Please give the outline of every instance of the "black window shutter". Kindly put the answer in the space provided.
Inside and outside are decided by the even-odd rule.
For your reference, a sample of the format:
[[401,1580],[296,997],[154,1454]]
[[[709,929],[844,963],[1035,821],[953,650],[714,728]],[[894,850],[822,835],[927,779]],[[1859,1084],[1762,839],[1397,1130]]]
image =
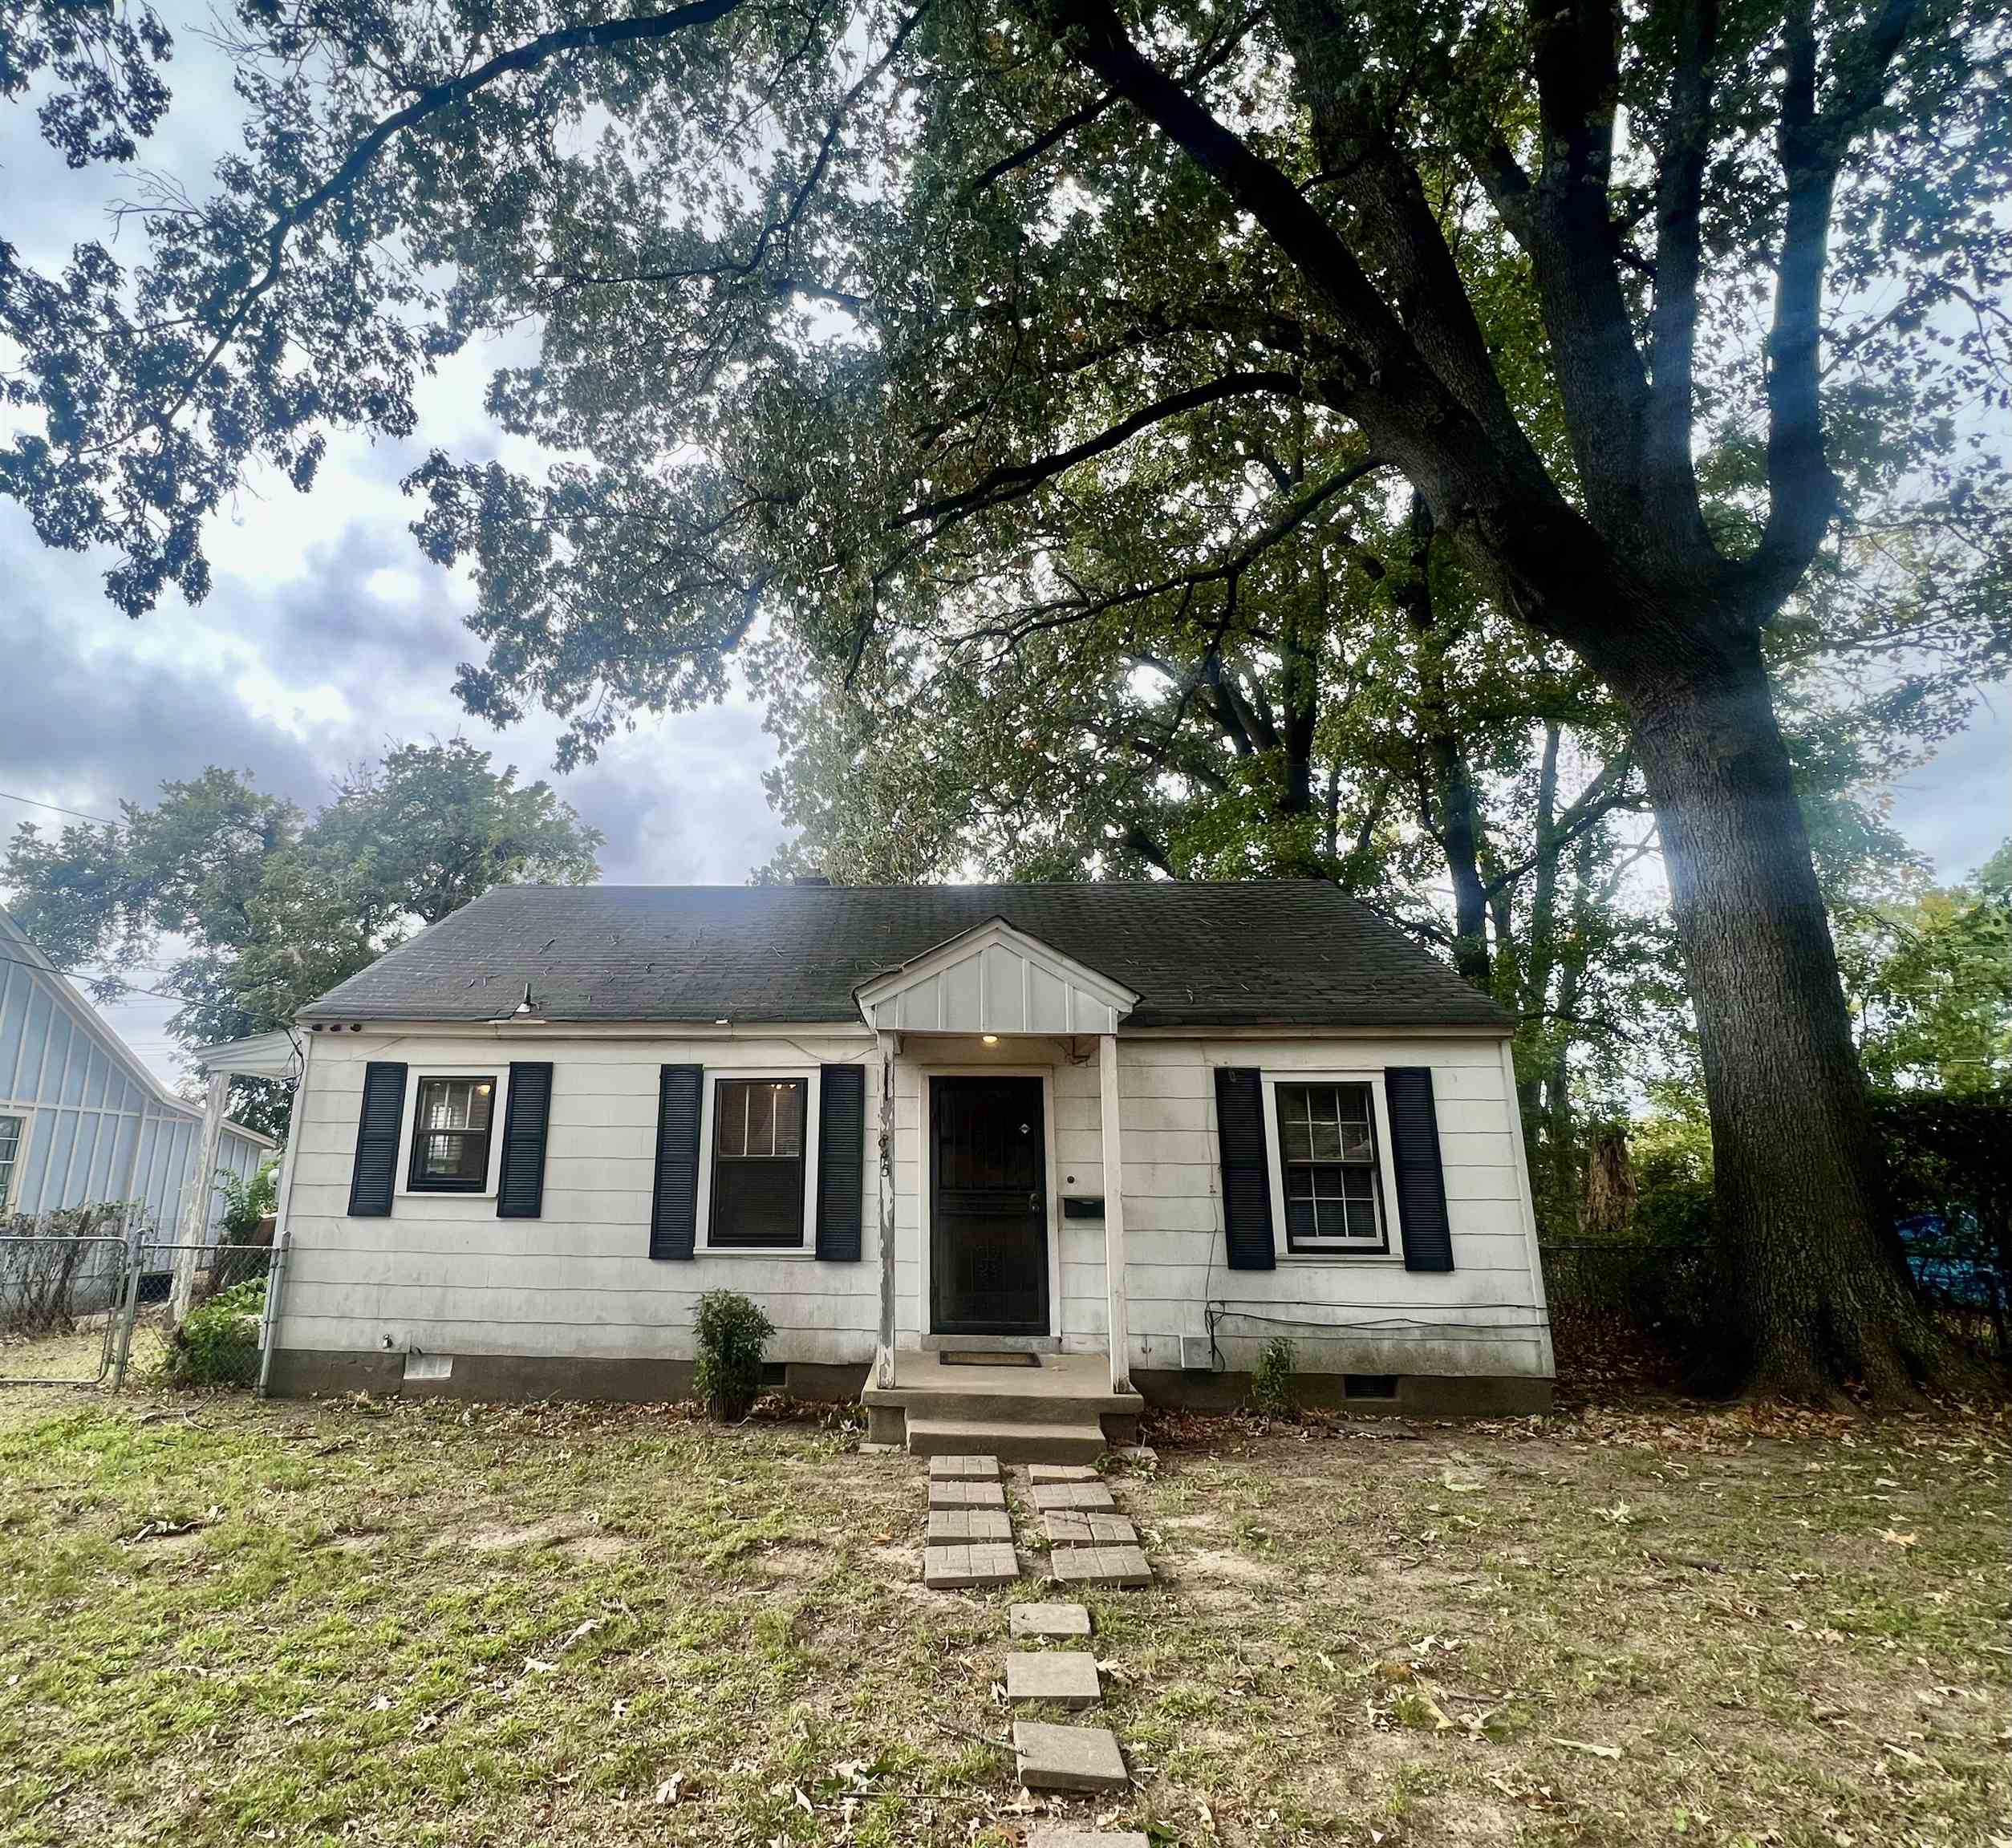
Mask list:
[[404,1063],[372,1061],[366,1066],[348,1211],[351,1217],[385,1217],[391,1214],[396,1168],[403,1121],[407,1068]]
[[690,1259],[694,1254],[695,1246],[703,1068],[695,1065],[666,1065],[660,1068],[659,1110],[649,1254],[652,1258]]
[[1228,1266],[1235,1270],[1272,1270],[1276,1262],[1260,1075],[1255,1068],[1216,1068],[1216,1103]]
[[550,1062],[511,1063],[497,1206],[498,1218],[534,1218],[541,1216],[543,1179],[554,1068]]
[[816,1255],[821,1261],[854,1262],[861,1259],[864,1145],[865,1073],[862,1065],[827,1064],[821,1068],[818,1148],[818,1192],[816,1226]]
[[1388,1068],[1385,1073],[1392,1145],[1391,1153],[1406,1268],[1416,1271],[1450,1272],[1454,1268],[1430,1068]]

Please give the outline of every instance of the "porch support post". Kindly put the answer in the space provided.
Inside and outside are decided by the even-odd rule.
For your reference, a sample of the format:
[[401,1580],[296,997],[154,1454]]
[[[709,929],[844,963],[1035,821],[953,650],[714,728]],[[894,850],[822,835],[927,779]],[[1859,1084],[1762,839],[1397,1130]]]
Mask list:
[[1111,1390],[1115,1393],[1129,1392],[1129,1308],[1117,1040],[1114,1032],[1099,1035],[1100,1117],[1102,1142],[1106,1248],[1105,1262]]
[[178,1326],[191,1309],[199,1248],[206,1243],[209,1203],[216,1185],[215,1175],[227,1104],[229,1076],[221,1071],[209,1074],[198,1159],[188,1197],[185,1201],[171,1291],[171,1320]]
[[880,1286],[875,1384],[882,1388],[892,1388],[895,1384],[896,1214],[895,1193],[895,1075],[896,1035],[883,1030],[876,1033],[880,1070],[879,1181],[878,1184]]

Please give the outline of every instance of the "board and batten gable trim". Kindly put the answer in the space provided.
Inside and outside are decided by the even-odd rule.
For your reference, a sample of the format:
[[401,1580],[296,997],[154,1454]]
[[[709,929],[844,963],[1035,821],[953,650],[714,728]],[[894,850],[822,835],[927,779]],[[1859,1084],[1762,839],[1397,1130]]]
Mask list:
[[1422,1272],[1451,1272],[1454,1266],[1431,1067],[1392,1067],[1385,1068],[1385,1086],[1391,1129],[1391,1155],[1406,1269]]
[[1261,1073],[1257,1068],[1217,1066],[1214,1072],[1225,1237],[1228,1266],[1231,1270],[1269,1270],[1276,1266]]
[[684,1260],[693,1258],[696,1251],[704,1068],[696,1064],[661,1066],[649,1255],[652,1259]]
[[371,1061],[365,1068],[347,1211],[350,1217],[389,1217],[392,1211],[398,1159],[404,1129],[404,1103],[408,1067],[404,1062]]
[[865,1134],[865,1071],[860,1064],[825,1064],[821,1067],[817,1185],[816,1255],[821,1261],[855,1262],[862,1258]]
[[542,1213],[545,1163],[554,1068],[552,1061],[510,1062],[497,1199],[497,1217],[508,1218],[537,1218]]

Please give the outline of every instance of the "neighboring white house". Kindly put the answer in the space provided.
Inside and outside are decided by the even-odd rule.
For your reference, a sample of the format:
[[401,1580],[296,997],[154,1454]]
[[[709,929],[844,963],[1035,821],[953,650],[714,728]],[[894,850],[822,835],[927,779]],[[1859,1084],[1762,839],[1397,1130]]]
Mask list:
[[[943,1362],[1010,1352],[1081,1384],[1107,1422],[1139,1400],[1222,1400],[1276,1335],[1333,1395],[1424,1409],[1531,1408],[1548,1403],[1552,1359],[1504,1012],[1337,888],[1308,882],[931,887],[499,888],[402,946],[302,1013],[305,1049],[272,1383],[282,1392],[394,1388],[407,1381],[477,1396],[672,1396],[688,1385],[696,1297],[724,1287],[754,1297],[777,1327],[769,1355],[798,1392],[865,1395],[881,1420],[919,1417],[915,1392],[979,1384]],[[1012,1384],[984,1381],[993,1411]]]
[[[0,911],[0,1214],[34,1215],[100,1202],[138,1203],[144,1210],[148,1228],[160,1240],[172,1240],[194,1189],[208,1195],[206,1223],[214,1227],[223,1206],[213,1175],[199,1174],[204,1111],[168,1092],[3,910]],[[275,1149],[271,1139],[229,1123],[219,1140],[217,1168],[242,1177],[253,1173]]]

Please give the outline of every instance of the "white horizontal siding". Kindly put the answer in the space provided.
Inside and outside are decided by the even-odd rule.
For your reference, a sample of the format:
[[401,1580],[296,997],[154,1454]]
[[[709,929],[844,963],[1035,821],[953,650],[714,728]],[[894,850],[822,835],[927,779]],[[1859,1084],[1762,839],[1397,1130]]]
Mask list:
[[[1232,1365],[1246,1365],[1270,1331],[1292,1334],[1304,1367],[1352,1372],[1548,1372],[1550,1360],[1515,1137],[1519,1133],[1498,1043],[1475,1038],[1364,1037],[1349,1039],[1120,1040],[1118,1060],[1133,1365],[1177,1367],[1182,1337],[1206,1337],[1210,1303],[1218,1305],[1219,1347]],[[700,1290],[730,1287],[757,1296],[778,1327],[775,1358],[866,1360],[878,1318],[877,1084],[869,1077],[862,1264],[723,1256],[655,1264],[647,1256],[659,1066],[675,1062],[745,1070],[860,1057],[864,1036],[692,1041],[540,1038],[537,1052],[556,1065],[542,1218],[500,1222],[492,1200],[400,1195],[391,1218],[351,1221],[345,1216],[363,1065],[373,1056],[485,1070],[467,1040],[347,1035],[315,1047],[303,1117],[293,1220],[298,1254],[281,1331],[284,1344],[352,1348],[410,1344],[444,1351],[684,1357],[692,1307]],[[1214,1067],[1372,1072],[1397,1064],[1432,1067],[1455,1263],[1449,1275],[1411,1273],[1395,1258],[1280,1261],[1271,1272],[1231,1271],[1226,1262],[1215,1116]],[[911,1344],[927,1331],[922,1086],[931,1068],[1045,1068],[1053,1090],[1053,1195],[1106,1191],[1094,1042],[1007,1038],[990,1049],[972,1040],[910,1036],[895,1070],[894,1210],[898,1338]],[[1053,1226],[1062,1346],[1100,1352],[1107,1329],[1103,1223],[1063,1219]]]
[[[278,1336],[282,1347],[347,1351],[417,1348],[434,1352],[610,1358],[689,1359],[696,1299],[706,1289],[736,1289],[760,1300],[779,1331],[769,1350],[774,1360],[862,1363],[871,1356],[878,1311],[877,1129],[870,1080],[862,1165],[862,1262],[832,1265],[805,1255],[703,1254],[687,1261],[648,1258],[660,1066],[691,1063],[741,1072],[866,1060],[864,1034],[698,1040],[540,1036],[536,1040],[366,1033],[317,1039],[310,1060],[290,1222],[294,1246]],[[535,1220],[498,1218],[494,1198],[397,1194],[390,1217],[351,1219],[347,1213],[365,1065],[374,1060],[500,1075],[513,1059],[550,1059],[554,1070],[542,1214]]]

